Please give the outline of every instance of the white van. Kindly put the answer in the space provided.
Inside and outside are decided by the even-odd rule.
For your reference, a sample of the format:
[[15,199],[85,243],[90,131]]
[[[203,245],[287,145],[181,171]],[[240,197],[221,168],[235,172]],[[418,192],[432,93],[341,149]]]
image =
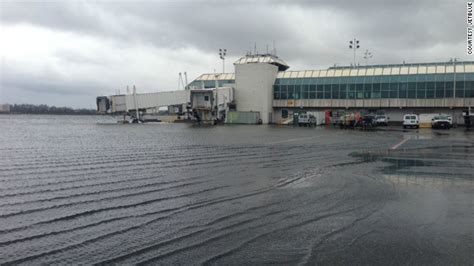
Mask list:
[[405,114],[403,120],[403,128],[413,127],[415,128],[419,128],[419,116],[415,114]]
[[301,126],[312,126],[316,125],[316,119],[312,114],[308,114],[304,113],[298,116],[298,125]]

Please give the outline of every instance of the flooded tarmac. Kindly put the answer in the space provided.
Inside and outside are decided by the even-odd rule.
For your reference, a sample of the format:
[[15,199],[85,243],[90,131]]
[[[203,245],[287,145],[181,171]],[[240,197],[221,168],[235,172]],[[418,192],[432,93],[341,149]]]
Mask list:
[[361,131],[326,128],[302,128],[267,126],[233,126],[199,127],[183,124],[118,125],[109,117],[92,117],[1,115],[0,139],[0,264],[199,264],[213,265],[270,264],[413,264],[472,265],[474,261],[474,207],[474,133],[457,129],[434,131],[430,129]]

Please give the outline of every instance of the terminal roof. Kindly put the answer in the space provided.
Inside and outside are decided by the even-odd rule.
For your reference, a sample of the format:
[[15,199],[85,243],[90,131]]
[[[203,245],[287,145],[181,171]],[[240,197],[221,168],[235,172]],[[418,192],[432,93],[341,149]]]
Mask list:
[[425,74],[474,73],[474,61],[465,61],[457,62],[424,63],[402,64],[373,65],[352,67],[348,66],[335,67],[331,67],[327,69],[316,70],[287,71],[278,73],[277,78],[305,78],[338,77],[370,76],[410,75]]
[[275,55],[269,54],[257,54],[253,55],[247,55],[243,57],[242,57],[235,62],[234,65],[243,64],[261,63],[265,63],[272,64],[278,67],[279,71],[284,71],[288,69],[290,67],[286,63]]
[[[359,66],[355,67],[347,66],[331,67],[327,69],[313,70],[287,71],[282,71],[278,72],[277,78],[307,78],[330,77],[373,76],[407,75],[426,74],[474,73],[474,61],[459,61],[455,62],[446,62],[424,63],[396,64]],[[235,73],[218,73],[216,74],[203,74],[195,80],[228,80],[230,81],[235,79]],[[244,57],[235,62],[243,63],[245,62]],[[256,61],[260,59],[252,59]]]

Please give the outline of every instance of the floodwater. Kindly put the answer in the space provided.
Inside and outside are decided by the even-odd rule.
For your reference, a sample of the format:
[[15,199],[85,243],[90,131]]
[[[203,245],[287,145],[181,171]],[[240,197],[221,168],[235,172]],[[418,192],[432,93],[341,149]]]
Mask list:
[[301,128],[266,126],[233,126],[199,127],[183,124],[119,125],[110,117],[0,115],[0,264],[194,264],[231,265],[254,264],[415,264],[472,265],[474,261],[474,207],[474,132],[464,132],[461,128],[444,131],[420,130],[385,130],[368,132],[327,128]]

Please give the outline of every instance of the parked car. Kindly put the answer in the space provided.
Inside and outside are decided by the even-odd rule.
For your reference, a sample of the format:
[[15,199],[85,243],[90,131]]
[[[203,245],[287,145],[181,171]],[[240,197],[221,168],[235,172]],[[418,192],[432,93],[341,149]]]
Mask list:
[[407,127],[414,128],[419,128],[419,116],[415,114],[405,114],[403,120],[403,128],[409,128]]
[[389,117],[388,117],[384,115],[376,115],[375,119],[376,125],[387,126],[388,126],[388,123]]
[[368,114],[370,115],[365,115],[361,117],[359,122],[358,125],[359,126],[363,128],[373,128],[377,125],[375,116]]
[[303,113],[305,114],[300,114],[298,117],[298,125],[301,126],[315,126],[316,124],[316,119],[314,115]]
[[432,128],[437,128],[448,129],[452,127],[452,117],[447,115],[438,115],[433,118],[431,124]]

